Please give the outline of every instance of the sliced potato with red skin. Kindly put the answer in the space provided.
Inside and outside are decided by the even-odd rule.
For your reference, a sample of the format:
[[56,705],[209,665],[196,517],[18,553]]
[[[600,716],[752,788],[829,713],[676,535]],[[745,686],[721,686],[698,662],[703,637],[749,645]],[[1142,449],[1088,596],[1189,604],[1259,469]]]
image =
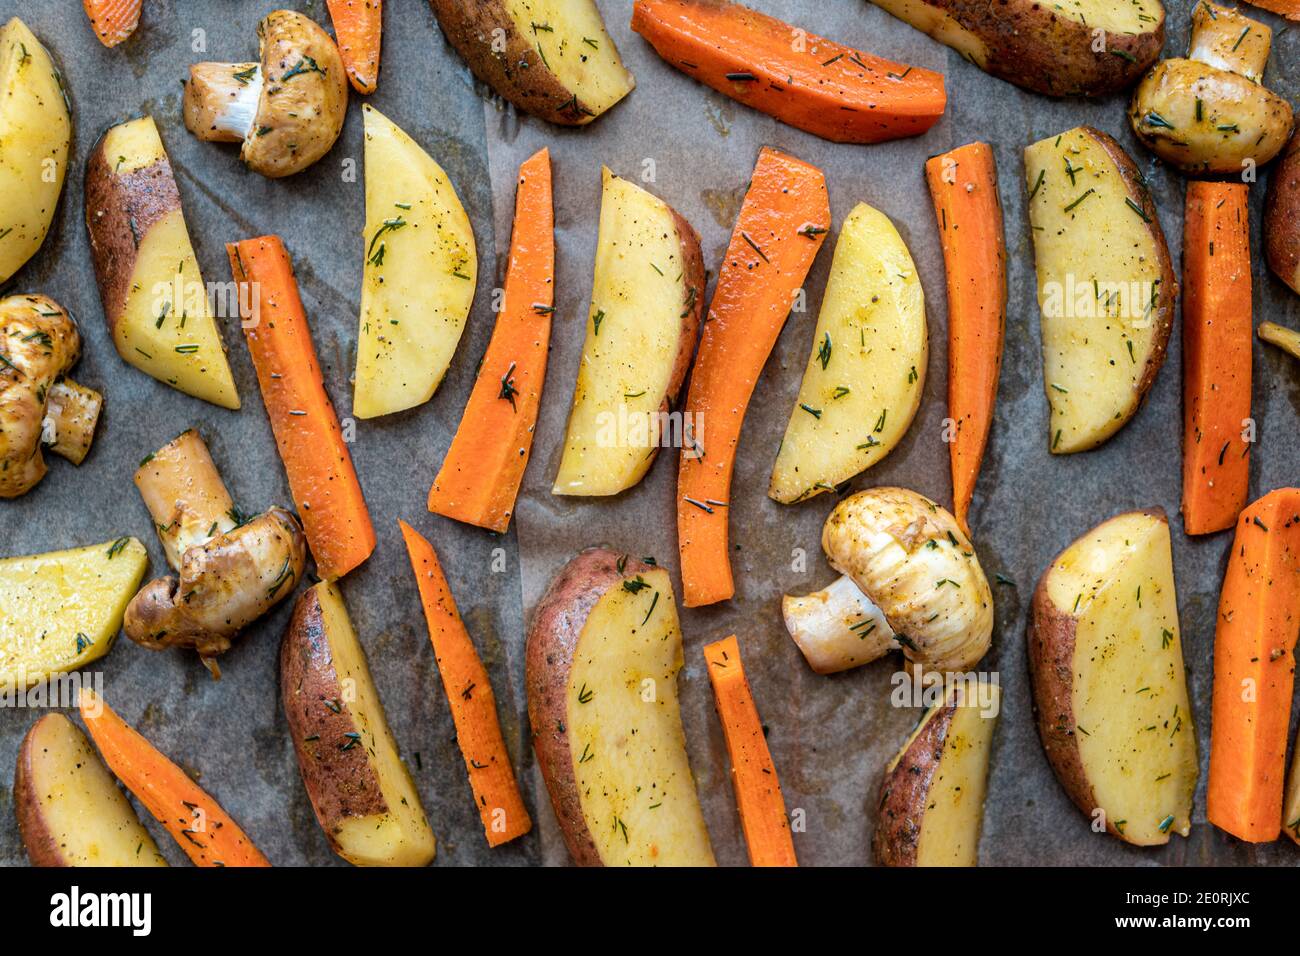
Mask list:
[[415,787],[397,749],[361,645],[351,625],[341,594],[334,583],[322,582],[304,592],[297,602],[280,649],[280,691],[302,778],[318,820],[334,851],[354,865],[397,866],[424,866],[434,858],[436,845]]
[[1300,133],[1296,133],[1284,148],[1280,158],[1270,173],[1264,212],[1264,243],[1267,262],[1271,270],[1293,291],[1300,293]]
[[526,690],[537,759],[573,862],[587,866],[712,866],[714,859],[689,763],[677,696],[677,674],[683,664],[682,638],[668,571],[602,547],[583,551],[559,572],[536,608],[528,634],[526,657]]
[[873,845],[877,861],[886,866],[975,866],[978,862],[978,849],[993,732],[1000,707],[1000,687],[996,683],[952,682],[945,689],[943,703],[930,708],[888,767],[882,781],[877,822]]
[[14,782],[14,803],[20,833],[32,864],[39,867],[153,867],[168,866],[148,831],[84,734],[62,713],[50,713],[38,720],[26,734],[20,748]]
[[430,0],[445,37],[466,62],[476,77],[518,108],[555,124],[574,126],[588,124],[624,98],[636,86],[633,76],[624,66],[594,0]]
[[1167,844],[1171,833],[1190,834],[1192,800],[1198,773],[1197,741],[1185,680],[1168,521],[1162,510],[1122,513],[1086,533],[1058,555],[1039,581],[1032,604],[1028,634],[1028,655],[1036,721],[1048,760],[1069,797],[1090,820],[1126,842],[1137,845]]
[[118,353],[124,361],[176,389],[225,408],[239,409],[240,401],[184,219],[172,168],[152,117],[146,116],[110,128],[101,138],[87,161],[85,180],[85,217],[104,315]]
[[660,447],[685,441],[685,434],[664,436],[676,426],[668,414],[679,393],[696,346],[706,279],[698,236],[689,223],[664,201],[604,168],[599,231],[590,312],[561,462],[551,493],[558,495],[596,496],[617,494],[638,483],[650,468]]

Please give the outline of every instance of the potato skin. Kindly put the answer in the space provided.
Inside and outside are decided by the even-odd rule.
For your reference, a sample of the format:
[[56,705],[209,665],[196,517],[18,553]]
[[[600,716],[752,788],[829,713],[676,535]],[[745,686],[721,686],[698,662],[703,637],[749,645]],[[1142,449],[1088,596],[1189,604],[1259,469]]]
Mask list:
[[1284,149],[1281,158],[1271,172],[1264,212],[1264,243],[1268,265],[1277,276],[1292,289],[1300,294],[1300,132],[1296,132]]
[[1052,14],[1053,5],[1031,0],[923,0],[930,6],[938,7],[983,41],[988,51],[985,72],[1022,87],[1051,96],[1101,96],[1132,86],[1157,59],[1165,40],[1164,12],[1156,29],[1137,36],[1106,33],[1104,53],[1093,53],[1093,31],[1083,24]]
[[344,855],[336,839],[337,826],[345,817],[380,815],[388,810],[377,776],[363,747],[343,748],[331,743],[359,730],[343,695],[333,663],[317,594],[314,588],[303,592],[296,604],[281,645],[280,680],[282,702],[304,784],[319,823],[334,850]]
[[668,204],[680,241],[684,296],[679,350],[668,384],[664,405],[664,411],[671,410],[683,385],[698,342],[707,280],[698,233],[688,221]]
[[895,766],[886,772],[881,784],[876,827],[872,843],[877,862],[882,866],[899,867],[916,866],[922,824],[928,801],[930,788],[943,755],[946,737],[956,712],[956,704],[950,703],[940,707],[911,742]]
[[574,772],[566,719],[568,678],[578,640],[590,612],[606,591],[628,578],[653,570],[650,564],[605,548],[590,548],[571,560],[553,579],[534,611],[527,638],[525,687],[536,755],[558,820],[573,861],[580,866],[602,866],[598,850],[584,820]]
[[[1091,818],[1098,805],[1078,748],[1077,723],[1072,706],[1076,622],[1073,616],[1057,608],[1050,599],[1047,586],[1049,575],[1066,550],[1073,546],[1073,541],[1051,561],[1038,582],[1032,599],[1027,630],[1027,653],[1031,682],[1031,709],[1043,748],[1054,773],[1069,797],[1085,816]],[[1151,508],[1138,511],[1167,522],[1167,517],[1162,508]],[[1121,840],[1125,837],[1106,816],[1106,830]],[[1079,541],[1092,533],[1091,529],[1074,539]]]
[[48,714],[32,726],[24,737],[18,755],[13,787],[14,808],[21,837],[31,863],[34,867],[66,867],[70,865],[63,856],[58,840],[47,826],[40,808],[40,802],[32,778],[31,762],[36,732],[42,721],[54,718],[55,714]]
[[136,264],[138,247],[150,228],[171,211],[180,207],[180,199],[170,163],[165,154],[155,162],[143,168],[120,174],[114,171],[114,163],[105,153],[106,130],[94,148],[87,162],[84,184],[85,215],[92,257],[105,316],[111,336],[124,311]]
[[[558,125],[577,126],[591,122],[596,117],[552,72],[539,55],[536,48],[520,33],[502,0],[429,0],[443,33],[477,78],[521,110]],[[501,54],[492,51],[492,34],[497,29],[504,30],[506,49]]]

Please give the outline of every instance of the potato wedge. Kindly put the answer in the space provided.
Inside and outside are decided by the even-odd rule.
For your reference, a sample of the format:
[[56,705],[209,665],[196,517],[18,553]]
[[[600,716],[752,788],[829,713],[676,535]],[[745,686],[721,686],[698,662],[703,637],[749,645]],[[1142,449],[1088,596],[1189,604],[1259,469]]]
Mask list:
[[1056,96],[1099,96],[1121,90],[1134,83],[1159,56],[1165,37],[1165,12],[1160,0],[1073,0],[1069,3],[1042,3],[1037,0],[1002,0],[994,5],[987,0],[872,0],[876,5],[950,47],[989,74],[1035,92]]
[[55,214],[65,178],[72,133],[70,109],[61,77],[45,48],[17,16],[0,28],[0,154],[0,285],[7,281],[35,254],[43,242]]
[[240,401],[186,226],[169,160],[152,117],[145,116],[110,128],[101,138],[87,161],[85,180],[85,217],[104,314],[119,355],[129,364],[176,389],[225,408],[239,409]]
[[14,781],[13,799],[20,832],[32,865],[40,867],[160,867],[168,864],[117,783],[83,733],[62,713],[50,713],[38,720],[22,739]]
[[679,447],[683,439],[681,424],[668,413],[682,385],[695,347],[704,295],[705,276],[698,236],[690,224],[664,201],[603,168],[601,212],[589,322],[561,462],[551,493],[558,495],[614,495],[638,483],[650,467],[660,447]]
[[427,403],[443,379],[460,340],[471,307],[477,280],[477,254],[472,226],[446,173],[413,139],[368,103],[363,109],[365,133],[366,195],[365,253],[353,412],[358,418],[372,418]]
[[281,644],[280,679],[282,701],[303,780],[318,820],[334,851],[354,865],[395,866],[425,866],[434,858],[436,845],[419,797],[391,733],[361,645],[351,625],[341,593],[334,583],[322,582],[301,594]]
[[1177,283],[1156,209],[1137,167],[1112,137],[1092,127],[1079,127],[1030,145],[1024,152],[1041,315],[1044,385],[1051,411],[1049,441],[1052,453],[1063,454],[1088,450],[1106,441],[1135,414],[1164,361],[1173,319]]
[[679,710],[676,679],[683,662],[682,640],[670,577],[666,571],[601,547],[578,554],[553,580],[534,612],[526,649],[526,683],[529,713],[539,764],[571,856],[578,865],[639,866],[714,865],[714,859],[689,764]]
[[1166,844],[1171,833],[1189,835],[1191,804],[1198,773],[1197,740],[1185,680],[1168,521],[1163,510],[1122,513],[1088,532],[1059,554],[1041,578],[1034,595],[1028,632],[1028,651],[1036,722],[1049,762],[1070,798],[1093,823],[1132,845]]
[[1266,258],[1270,269],[1291,289],[1300,294],[1300,132],[1292,137],[1270,175],[1264,210],[1264,243]]
[[888,217],[863,202],[854,208],[842,226],[799,395],[780,445],[767,494],[776,501],[789,504],[823,493],[872,466],[896,447],[912,422],[923,394],[928,355],[928,337],[923,292],[916,267],[906,246]]
[[636,86],[633,76],[624,66],[594,0],[430,0],[445,37],[466,62],[476,77],[518,108],[553,123],[572,126],[588,124],[624,98]]
[[930,708],[887,768],[882,781],[873,847],[877,862],[887,866],[975,866],[978,862],[978,850],[992,739],[1000,706],[999,684],[950,683],[943,704]]
[[108,653],[117,637],[127,603],[136,592],[149,562],[144,546],[135,537],[123,537],[114,541],[73,549],[0,560],[0,688],[24,687],[53,674],[78,669]]

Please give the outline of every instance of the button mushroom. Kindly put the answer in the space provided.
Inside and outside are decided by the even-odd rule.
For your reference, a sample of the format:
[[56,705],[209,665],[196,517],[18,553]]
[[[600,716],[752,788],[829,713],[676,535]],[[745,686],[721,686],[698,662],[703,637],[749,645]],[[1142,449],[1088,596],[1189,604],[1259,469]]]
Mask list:
[[347,104],[347,79],[337,45],[315,21],[294,11],[280,10],[268,14],[257,26],[261,61],[254,63],[199,63],[192,65],[184,96],[183,113],[186,126],[199,140],[242,143],[241,159],[253,170],[272,179],[294,174],[316,162],[330,150],[342,130]]
[[171,567],[179,573],[151,581],[132,600],[125,611],[124,628],[129,638],[148,648],[193,647],[214,676],[221,676],[214,658],[229,649],[238,632],[290,594],[301,576],[305,560],[305,539],[295,516],[276,506],[249,520],[239,515],[201,437],[192,428],[143,461],[134,480],[151,514]]
[[782,604],[787,628],[814,671],[829,673],[865,664],[900,646],[910,666],[939,671],[965,671],[976,665],[990,647],[993,621],[993,598],[974,549],[950,513],[922,495],[900,487],[880,487],[857,493],[838,504],[823,527],[822,543],[828,562],[844,576],[822,591],[805,597],[787,596]]
[[1136,89],[1128,114],[1135,133],[1153,153],[1188,175],[1238,173],[1251,163],[1262,165],[1272,160],[1287,142],[1293,127],[1293,111],[1288,101],[1261,85],[1271,46],[1271,28],[1236,12],[1204,1],[1195,4],[1188,57],[1163,60],[1149,71]]
[[42,453],[42,445],[77,465],[83,460],[91,444],[102,403],[102,395],[66,379],[66,372],[79,360],[81,342],[79,330],[70,313],[44,295],[15,295],[0,300],[0,497],[13,498],[25,494],[43,478],[47,469]]

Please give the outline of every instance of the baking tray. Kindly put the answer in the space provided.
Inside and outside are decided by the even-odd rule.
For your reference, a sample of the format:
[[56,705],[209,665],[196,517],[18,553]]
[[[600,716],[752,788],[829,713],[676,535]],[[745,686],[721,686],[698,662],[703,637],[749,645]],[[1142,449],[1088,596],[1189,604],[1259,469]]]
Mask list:
[[[474,224],[480,260],[478,296],[457,356],[433,401],[409,412],[360,423],[351,450],[380,540],[373,556],[341,584],[394,730],[440,843],[435,865],[559,864],[568,860],[529,743],[523,684],[524,621],[550,578],[580,548],[602,543],[676,567],[675,456],[665,453],[638,487],[608,501],[551,496],[582,344],[595,244],[601,165],[645,183],[691,221],[715,273],[761,144],[781,148],[826,170],[836,227],[859,200],[888,213],[913,252],[926,294],[931,352],[923,404],[901,447],[849,487],[900,484],[949,503],[948,453],[940,435],[946,411],[946,306],[942,260],[922,167],[924,158],[978,138],[995,146],[1006,218],[1010,299],[997,416],[973,508],[973,537],[988,576],[999,575],[994,646],[984,663],[1004,687],[979,856],[985,865],[1296,864],[1300,851],[1288,841],[1253,847],[1216,832],[1204,819],[1214,618],[1230,535],[1188,539],[1180,525],[1180,335],[1143,409],[1114,439],[1089,454],[1049,456],[1032,254],[1025,211],[1021,149],[1030,142],[1085,122],[1117,136],[1148,176],[1172,254],[1180,258],[1184,182],[1133,141],[1120,95],[1095,102],[1048,100],[987,76],[950,51],[863,0],[750,0],[751,6],[873,53],[946,73],[950,100],[946,116],[923,137],[872,146],[833,145],[738,105],[669,68],[629,27],[631,0],[599,0],[609,28],[638,84],[630,97],[584,130],[563,130],[513,112],[477,83],[447,44],[424,0],[387,0],[381,85],[369,101],[412,134],[448,172]],[[151,576],[165,572],[163,553],[129,477],[140,459],[191,424],[200,427],[239,506],[253,510],[291,502],[246,348],[233,321],[223,329],[244,409],[229,413],[166,388],[118,359],[103,322],[83,222],[82,167],[103,128],[147,111],[155,117],[170,155],[205,278],[228,280],[224,242],[274,231],[291,250],[327,384],[341,417],[349,416],[362,256],[364,181],[346,174],[363,163],[358,96],[335,150],[305,173],[275,183],[244,170],[234,148],[196,142],[180,121],[181,82],[191,61],[252,57],[255,22],[274,6],[269,0],[148,0],[137,35],[113,51],[96,42],[75,0],[0,0],[0,20],[20,14],[62,65],[74,107],[75,143],[65,194],[49,240],[8,289],[48,293],[79,316],[86,349],[76,379],[105,393],[106,409],[93,449],[80,469],[58,460],[34,492],[0,506],[0,554],[30,553],[136,535],[150,547]],[[802,865],[868,864],[880,773],[921,713],[889,703],[897,659],[829,677],[812,674],[782,627],[780,595],[817,589],[833,579],[818,545],[832,495],[785,507],[765,497],[767,478],[798,388],[831,258],[833,235],[806,281],[808,310],[793,313],[759,382],[742,434],[730,509],[737,596],[725,605],[682,611],[686,665],[679,679],[688,746],[719,864],[747,861],[728,777],[729,765],[701,654],[703,643],[737,633],[787,801],[807,822],[794,841]],[[1171,517],[1184,650],[1203,764],[1190,838],[1143,850],[1093,832],[1053,779],[1031,720],[1023,634],[1032,586],[1054,554],[1089,527],[1126,508],[1162,506]],[[278,698],[277,653],[291,601],[246,631],[214,682],[193,654],[148,652],[123,638],[102,664],[105,697],[119,712],[210,789],[276,865],[337,865],[303,790]],[[502,282],[517,165],[543,144],[551,148],[555,174],[557,290],[551,357],[533,454],[510,533],[497,536],[426,513],[425,494],[452,438],[493,324],[490,290]],[[467,624],[490,670],[507,739],[535,825],[534,833],[493,851],[484,843],[396,521],[406,518],[435,543]],[[1295,481],[1300,385],[1289,357],[1257,346],[1253,403],[1259,438],[1252,455],[1251,496]],[[12,811],[12,769],[21,738],[37,714],[0,709],[0,864],[26,862]],[[1300,99],[1300,31],[1258,10],[1276,31],[1267,84],[1294,102]],[[1267,274],[1256,256],[1255,317],[1300,326],[1300,300]],[[1185,50],[1191,2],[1169,0],[1168,55]],[[1263,182],[1252,189],[1252,244],[1258,249]],[[178,865],[185,857],[149,818],[165,856]],[[327,24],[323,1],[284,3]]]

